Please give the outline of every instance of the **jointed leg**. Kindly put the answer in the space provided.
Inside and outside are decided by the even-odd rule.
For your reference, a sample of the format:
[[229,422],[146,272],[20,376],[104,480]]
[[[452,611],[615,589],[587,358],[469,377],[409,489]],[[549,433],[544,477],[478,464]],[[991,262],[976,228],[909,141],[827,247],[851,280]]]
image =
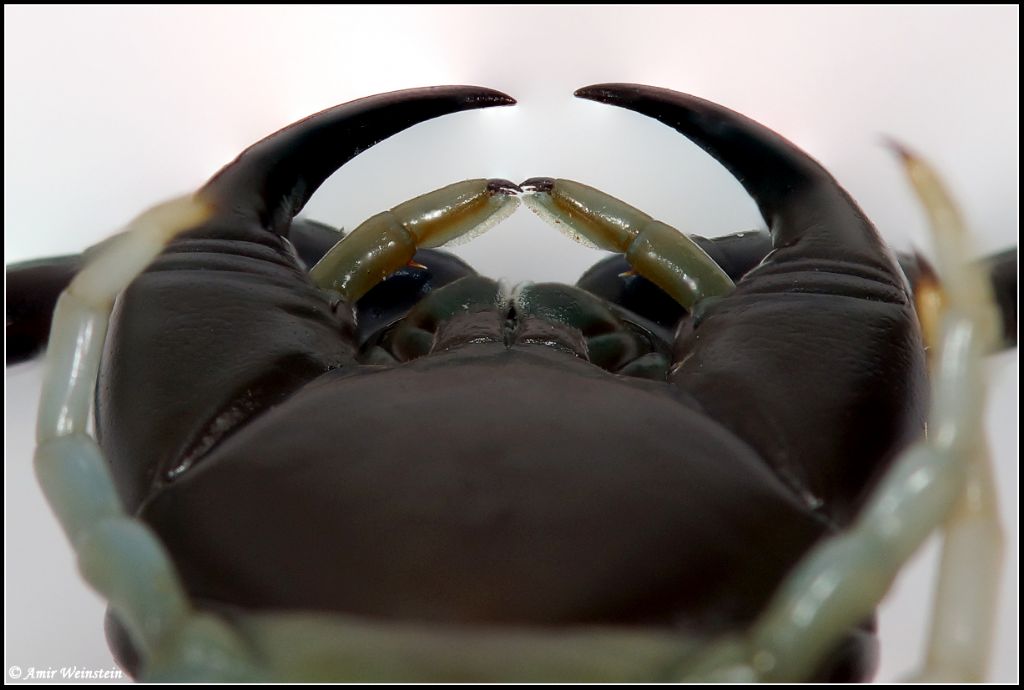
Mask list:
[[[1002,566],[1003,534],[999,523],[993,470],[987,445],[981,435],[981,405],[969,422],[975,424],[972,445],[963,448],[964,479],[961,492],[943,528],[944,539],[926,658],[917,678],[941,681],[984,681],[988,663]],[[978,341],[989,347],[1003,336],[1005,316],[1001,317],[991,289],[999,283],[986,279],[976,265],[964,269],[958,257],[969,256],[965,230],[960,215],[943,186],[931,169],[906,151],[900,150],[911,179],[929,214],[935,235],[940,264],[949,278],[949,289],[943,294],[951,312],[961,311],[974,316]],[[937,435],[935,442],[940,444],[945,440]]]
[[86,580],[104,596],[143,654],[151,658],[173,646],[181,659],[201,659],[220,671],[223,679],[244,678],[251,670],[240,641],[223,625],[193,612],[164,547],[148,527],[125,513],[100,449],[86,431],[104,339],[114,298],[147,266],[173,236],[200,223],[209,212],[196,198],[182,198],[152,209],[135,220],[128,229],[95,255],[58,300],[37,427],[36,473],[45,494],[77,554],[79,566]]
[[903,152],[908,171],[932,218],[940,269],[948,287],[935,366],[933,403],[928,437],[903,454],[848,531],[816,548],[792,573],[746,639],[722,642],[698,674],[720,679],[741,677],[773,681],[805,679],[847,630],[871,614],[905,563],[937,525],[945,523],[946,544],[940,575],[938,600],[924,676],[966,680],[983,678],[991,630],[1001,539],[993,498],[991,474],[980,433],[985,386],[982,359],[995,339],[997,318],[983,273],[963,262],[967,243],[959,219],[940,183],[925,165]]

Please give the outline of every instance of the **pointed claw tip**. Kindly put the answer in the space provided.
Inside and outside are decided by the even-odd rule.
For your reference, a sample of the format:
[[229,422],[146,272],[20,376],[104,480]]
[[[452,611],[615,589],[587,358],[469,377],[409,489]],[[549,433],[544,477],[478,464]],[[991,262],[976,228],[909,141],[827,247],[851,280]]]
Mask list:
[[702,101],[691,94],[671,90],[661,87],[652,86],[636,83],[599,83],[577,89],[574,93],[575,97],[604,103],[615,104],[631,103],[648,98],[662,99],[669,97],[682,101]]
[[471,98],[473,102],[485,107],[490,106],[508,106],[517,104],[516,99],[502,92],[495,90],[481,87],[480,91]]
[[531,193],[548,193],[552,190],[555,183],[555,179],[548,177],[534,177],[524,181],[520,186],[524,192]]
[[575,91],[573,95],[578,98],[602,102],[607,102],[615,99],[621,92],[622,87],[627,86],[618,84],[604,83],[602,84],[596,84],[580,88]]
[[507,196],[517,196],[523,192],[523,189],[518,185],[506,179],[495,178],[487,180],[487,191],[491,194],[503,194]]
[[919,157],[907,146],[893,137],[886,135],[881,135],[881,140],[883,145],[900,158],[902,162],[906,165],[919,161]]

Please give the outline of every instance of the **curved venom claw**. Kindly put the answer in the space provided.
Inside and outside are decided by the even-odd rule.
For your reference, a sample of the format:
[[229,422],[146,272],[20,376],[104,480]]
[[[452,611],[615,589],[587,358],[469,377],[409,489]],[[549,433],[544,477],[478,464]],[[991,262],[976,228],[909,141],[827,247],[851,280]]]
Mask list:
[[935,382],[930,418],[931,433],[904,453],[885,476],[847,532],[822,542],[795,568],[755,626],[749,639],[749,664],[766,681],[805,677],[817,658],[851,626],[870,614],[904,565],[937,525],[942,525],[946,537],[924,677],[935,676],[938,681],[983,679],[998,587],[1003,538],[994,501],[991,472],[982,432],[985,380],[982,356],[992,346],[997,318],[987,277],[978,265],[965,262],[970,243],[950,194],[930,167],[901,146],[893,146],[902,159],[905,171],[929,216],[940,270],[951,288],[938,306],[941,335],[936,339]]
[[415,124],[443,115],[465,110],[516,104],[513,98],[496,90],[472,86],[446,86],[405,90],[367,97],[322,111],[278,131],[250,147],[213,177],[200,191],[200,195],[213,203],[225,214],[256,215],[264,227],[280,234],[284,233],[291,218],[298,213],[320,185],[344,163],[381,141]]
[[[768,128],[726,108],[695,97],[664,89],[628,84],[600,84],[577,90],[578,97],[618,106],[652,117],[686,135],[732,172],[758,204],[772,234],[774,251],[739,281],[728,299],[705,304],[677,334],[671,381],[699,399],[711,415],[760,451],[768,463],[812,504],[824,501],[829,515],[841,524],[850,518],[880,466],[865,465],[863,457],[881,458],[881,466],[921,433],[926,373],[916,318],[901,273],[875,229],[835,179],[803,151]],[[853,442],[838,442],[805,431],[830,422],[842,413]],[[825,394],[819,382],[825,380],[841,395]],[[905,380],[906,386],[896,390],[887,382]],[[773,409],[772,416],[750,412]]]
[[[336,168],[378,142],[421,121],[452,112],[515,103],[511,97],[493,90],[475,86],[445,86],[388,93],[329,108],[264,138],[215,175],[195,196],[213,207],[213,217],[176,240],[124,294],[110,338],[120,349],[117,369],[111,372],[97,400],[97,425],[127,503],[133,510],[170,472],[175,476],[268,405],[281,400],[310,380],[331,369],[352,364],[354,345],[346,334],[352,329],[350,309],[336,310],[310,281],[307,272],[279,236],[288,234],[291,218]],[[147,421],[145,409],[163,410],[158,424]],[[139,389],[144,380],[147,400],[141,405]],[[203,314],[204,328],[195,329],[196,314]]]
[[870,222],[852,199],[820,164],[779,134],[736,112],[697,97],[665,89],[633,84],[608,83],[585,87],[574,92],[577,97],[625,108],[658,120],[685,135],[724,165],[752,196],[772,231],[774,246],[779,249],[800,241],[804,259],[812,250],[816,258],[843,258],[866,262],[888,271],[888,265],[878,263],[882,245]]

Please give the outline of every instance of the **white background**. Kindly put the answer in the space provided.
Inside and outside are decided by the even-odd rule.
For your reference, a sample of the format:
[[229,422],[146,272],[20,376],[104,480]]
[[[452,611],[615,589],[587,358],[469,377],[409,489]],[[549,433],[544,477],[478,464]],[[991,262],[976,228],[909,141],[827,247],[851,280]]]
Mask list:
[[[753,204],[723,169],[673,131],[632,113],[571,98],[574,88],[603,81],[633,81],[695,93],[762,121],[806,149],[838,178],[897,249],[928,246],[922,215],[879,135],[890,135],[916,149],[939,169],[955,192],[984,252],[1017,244],[1019,12],[1015,7],[987,8],[365,8],[43,8],[5,7],[5,249],[8,262],[82,249],[102,238],[152,202],[195,188],[250,143],[306,114],[355,98],[406,87],[462,83],[489,86],[516,96],[520,106],[450,116],[415,127],[354,160],[327,183],[306,210],[311,217],[350,228],[370,215],[428,190],[468,177],[566,176],[599,187],[686,231],[712,235],[763,225]],[[38,364],[8,370],[5,452],[5,667],[111,667],[101,629],[102,605],[77,579],[68,547],[43,503],[31,473],[31,433],[40,377]],[[1016,352],[993,360],[989,429],[996,452],[1008,547],[993,679],[1017,679],[1017,561],[1018,366]],[[485,274],[517,280],[573,280],[600,256],[565,239],[524,211],[458,252]],[[897,585],[881,616],[882,678],[896,677],[919,659],[934,560],[927,553]]]

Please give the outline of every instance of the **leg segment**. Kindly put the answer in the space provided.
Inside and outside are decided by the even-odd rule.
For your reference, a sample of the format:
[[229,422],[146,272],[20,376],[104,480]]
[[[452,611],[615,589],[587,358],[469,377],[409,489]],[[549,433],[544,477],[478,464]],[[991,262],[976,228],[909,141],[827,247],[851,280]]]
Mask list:
[[991,472],[984,452],[981,428],[985,388],[982,358],[996,337],[998,320],[983,274],[960,260],[969,253],[958,216],[936,177],[920,161],[904,153],[909,174],[932,217],[941,268],[948,286],[936,361],[935,384],[928,438],[901,455],[847,532],[818,546],[791,574],[745,641],[723,643],[716,652],[719,664],[710,674],[735,673],[770,681],[799,680],[811,673],[820,659],[849,628],[872,613],[904,564],[936,527],[944,523],[945,541],[931,638],[923,677],[951,680],[981,680],[984,676],[998,581],[1002,534],[995,517]]
[[943,528],[944,539],[935,594],[930,632],[924,665],[913,680],[946,682],[985,681],[990,653],[1003,560],[1003,533],[999,523],[991,460],[983,441],[978,447],[967,459],[967,474],[961,494]]
[[[962,395],[977,404],[957,419],[944,420],[937,404],[934,414],[940,422],[932,424],[935,452],[949,452],[956,466],[948,472],[953,479],[961,479],[959,496],[943,527],[944,541],[927,655],[920,677],[946,681],[981,681],[985,678],[996,609],[1003,550],[1003,533],[999,524],[991,462],[982,434],[984,382],[981,354],[989,351],[998,340],[1005,339],[1005,302],[977,265],[962,263],[960,257],[971,255],[963,220],[945,187],[929,166],[902,148],[896,147],[931,221],[939,264],[949,288],[938,303],[948,305],[943,319],[948,330],[955,324],[970,330],[974,356],[963,363],[965,383],[962,389],[942,389],[947,371],[938,368],[939,395]],[[948,341],[939,346],[941,368],[947,351],[956,347]]]
[[[153,531],[124,512],[100,449],[85,433],[104,338],[114,298],[152,259],[173,235],[196,224],[210,211],[192,199],[181,199],[149,211],[134,222],[127,233],[117,237],[74,280],[58,301],[37,428],[37,447],[34,464],[38,479],[78,557],[79,567],[87,581],[102,594],[138,649],[151,658],[176,641],[195,650],[201,642],[204,656],[222,671],[222,679],[243,678],[251,673],[242,643],[223,624],[194,615],[169,558]],[[188,644],[188,631],[199,625],[205,633]]]

